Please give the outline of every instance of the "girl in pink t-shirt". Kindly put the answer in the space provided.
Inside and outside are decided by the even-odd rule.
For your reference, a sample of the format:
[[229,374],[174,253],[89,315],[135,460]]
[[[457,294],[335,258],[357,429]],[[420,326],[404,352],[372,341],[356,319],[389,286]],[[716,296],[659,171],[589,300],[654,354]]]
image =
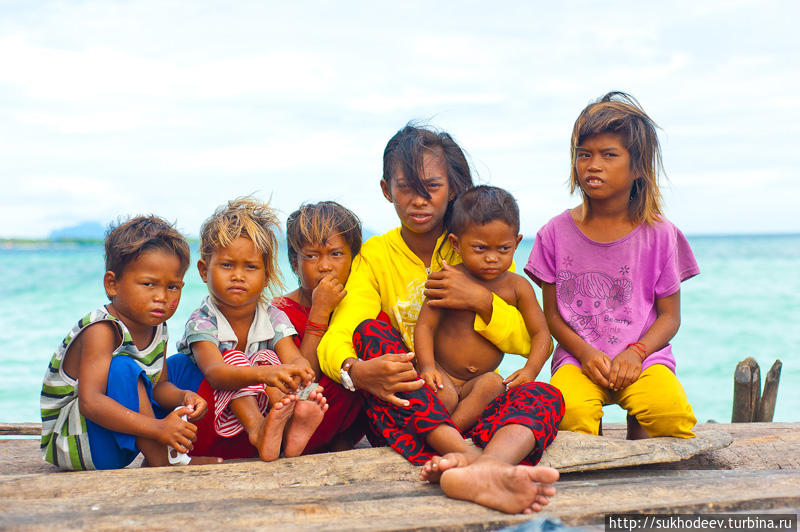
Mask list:
[[696,418],[675,373],[675,363],[669,342],[680,326],[680,283],[700,272],[684,234],[663,217],[657,178],[661,170],[661,153],[655,124],[631,95],[613,91],[585,108],[574,124],[571,143],[572,164],[570,190],[581,189],[582,204],[553,218],[539,231],[525,271],[542,288],[545,316],[558,345],[553,357],[551,383],[562,391],[567,410],[559,428],[598,435],[605,404],[618,404],[628,412],[629,438],[663,436],[692,437]]

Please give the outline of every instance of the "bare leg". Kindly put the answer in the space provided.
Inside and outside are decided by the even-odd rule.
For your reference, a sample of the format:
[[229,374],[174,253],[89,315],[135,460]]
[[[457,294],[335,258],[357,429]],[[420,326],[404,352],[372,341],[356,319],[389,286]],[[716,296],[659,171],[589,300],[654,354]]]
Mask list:
[[[165,466],[169,465],[167,446],[158,442],[158,441],[142,437],[137,437],[136,442],[137,446],[144,456],[143,466]],[[143,382],[140,377],[137,388],[139,399],[139,413],[148,417],[155,418],[155,416]],[[217,464],[223,462],[223,458],[211,457],[191,457],[189,464],[194,465]]]
[[241,422],[248,434],[250,443],[257,449],[260,458],[265,461],[271,461],[277,459],[280,455],[281,446],[284,429],[293,412],[294,403],[296,399],[295,395],[285,396],[275,401],[270,401],[270,409],[266,417],[262,416],[256,397],[251,395],[237,398],[229,402],[229,407]]
[[555,489],[551,484],[558,480],[559,472],[550,467],[515,465],[531,451],[535,443],[533,433],[526,427],[514,424],[505,426],[498,430],[481,455],[472,463],[462,467],[449,468],[442,473],[440,482],[443,491],[450,497],[467,500],[508,513],[529,513],[541,510],[555,493]]
[[310,393],[308,400],[296,401],[294,408],[294,413],[285,430],[284,453],[286,457],[298,456],[302,453],[311,437],[322,420],[324,415],[328,408],[325,397],[322,392],[322,386]]
[[635,417],[629,414],[627,417],[627,439],[630,440],[648,439],[650,437],[648,433],[644,430]]
[[[495,373],[487,373],[464,383],[460,391],[463,398],[450,417],[463,433],[472,428],[488,405],[492,400],[505,391],[505,386],[502,381],[502,377]],[[467,445],[467,450],[445,452],[441,457],[434,457],[423,465],[420,479],[432,482],[438,482],[442,472],[453,467],[461,467],[473,462],[481,454],[481,450],[476,447],[470,442],[464,441],[462,435],[462,440]],[[431,440],[431,436],[438,438],[434,433],[440,428],[436,428],[428,439],[428,444],[438,451],[450,448],[452,435],[446,432],[437,433],[440,441]]]
[[452,377],[436,362],[436,367],[442,377],[443,383],[443,388],[435,391],[439,400],[440,400],[451,415],[457,407],[461,392],[459,387],[465,383]]
[[469,431],[476,423],[491,401],[506,391],[502,377],[497,373],[489,372],[469,380],[463,385],[460,395],[460,401],[451,415],[451,419],[463,433]]

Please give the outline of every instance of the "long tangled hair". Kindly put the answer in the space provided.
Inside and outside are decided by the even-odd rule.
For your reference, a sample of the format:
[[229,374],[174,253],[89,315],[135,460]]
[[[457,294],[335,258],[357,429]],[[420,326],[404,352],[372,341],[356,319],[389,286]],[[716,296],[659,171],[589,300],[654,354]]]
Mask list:
[[[634,179],[628,208],[629,216],[634,223],[646,223],[650,225],[660,220],[662,213],[662,198],[659,188],[659,176],[664,173],[660,145],[657,133],[658,126],[645,112],[637,100],[625,92],[614,91],[608,93],[582,110],[574,125],[571,140],[571,162],[570,193],[581,187],[576,167],[577,148],[589,137],[602,133],[614,133],[620,136],[624,145],[630,154],[630,164]],[[581,188],[584,205],[589,204],[589,198]]]
[[220,207],[202,224],[200,232],[200,256],[207,264],[215,251],[228,246],[237,238],[242,237],[250,239],[263,258],[267,282],[265,293],[262,293],[261,301],[268,301],[267,291],[272,296],[279,294],[284,288],[279,274],[277,253],[278,247],[277,235],[280,231],[280,222],[278,216],[268,203],[263,203],[252,197],[248,196],[235,199]]

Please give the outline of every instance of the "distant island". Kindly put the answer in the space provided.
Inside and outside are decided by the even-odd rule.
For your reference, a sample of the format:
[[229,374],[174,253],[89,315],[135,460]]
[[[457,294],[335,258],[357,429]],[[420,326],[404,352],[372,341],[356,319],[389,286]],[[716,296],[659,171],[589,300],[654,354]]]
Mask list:
[[74,225],[54,230],[49,233],[48,240],[103,240],[105,236],[106,227],[98,222],[94,221],[88,221]]

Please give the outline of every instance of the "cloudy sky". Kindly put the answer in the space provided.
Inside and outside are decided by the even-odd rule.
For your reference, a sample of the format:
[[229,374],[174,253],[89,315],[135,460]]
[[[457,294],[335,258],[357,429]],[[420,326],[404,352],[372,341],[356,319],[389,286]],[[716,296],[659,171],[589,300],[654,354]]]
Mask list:
[[450,132],[470,155],[479,181],[507,188],[516,195],[522,208],[522,232],[531,237],[548,218],[579,201],[567,191],[569,134],[576,115],[590,101],[615,88],[633,93],[662,128],[667,215],[688,234],[800,232],[800,218],[794,213],[800,192],[796,142],[800,134],[800,41],[796,24],[800,9],[796,2],[498,2],[218,2],[120,1],[51,2],[0,0],[0,237],[44,237],[53,229],[86,221],[106,222],[121,215],[153,212],[174,220],[188,234],[196,234],[203,219],[225,200],[249,193],[271,200],[284,216],[303,202],[334,198],[356,211],[369,229],[379,233],[397,224],[393,209],[380,195],[381,154],[388,138],[410,119],[422,119]]

